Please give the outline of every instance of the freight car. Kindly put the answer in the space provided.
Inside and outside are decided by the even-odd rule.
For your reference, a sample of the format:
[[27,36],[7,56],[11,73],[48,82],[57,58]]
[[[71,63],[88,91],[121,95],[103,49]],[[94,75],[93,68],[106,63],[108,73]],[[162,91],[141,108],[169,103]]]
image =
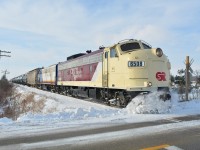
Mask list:
[[[109,47],[100,47],[99,50],[93,52],[89,51],[86,53],[81,53],[73,55],[67,58],[67,61],[62,62],[47,68],[39,69],[35,72],[39,82],[35,82],[35,85],[39,87],[67,95],[86,97],[91,97],[95,99],[99,99],[106,103],[121,106],[126,106],[131,99],[141,93],[146,93],[154,91],[163,91],[161,97],[165,100],[170,99],[169,89],[170,81],[170,63],[167,57],[163,52],[161,48],[153,48],[147,43],[140,40],[130,39],[121,41]],[[30,75],[28,72],[27,77],[27,83]]]
[[27,73],[27,85],[35,87],[37,87],[39,82],[38,78],[38,74],[41,68],[37,68],[33,70],[32,70]]
[[48,90],[54,92],[55,92],[56,87],[57,83],[57,64],[53,65],[52,65],[48,67],[39,69],[38,76],[38,88],[40,88],[44,90]]
[[24,75],[21,75],[12,79],[11,81],[14,83],[16,83],[24,85],[28,84],[27,83],[27,74],[22,74]]

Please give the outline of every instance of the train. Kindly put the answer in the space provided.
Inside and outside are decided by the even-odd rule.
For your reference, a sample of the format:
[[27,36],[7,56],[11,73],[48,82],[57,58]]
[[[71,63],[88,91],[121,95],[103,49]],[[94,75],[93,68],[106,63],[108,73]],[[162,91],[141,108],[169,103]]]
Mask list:
[[166,56],[161,48],[152,48],[152,46],[143,40],[131,39],[123,40],[113,45],[106,47],[100,46],[98,50],[93,51],[89,50],[83,53],[80,53],[67,57],[67,60],[55,64],[48,67],[44,67],[36,68],[24,74],[12,79],[12,82],[39,88],[40,89],[46,90],[58,93],[75,97],[82,97],[96,99],[110,105],[114,105],[124,107],[136,96],[139,94],[147,93],[157,91],[161,91],[160,98],[164,100],[168,100],[171,98],[169,89],[170,87],[170,73],[171,65],[167,56]]

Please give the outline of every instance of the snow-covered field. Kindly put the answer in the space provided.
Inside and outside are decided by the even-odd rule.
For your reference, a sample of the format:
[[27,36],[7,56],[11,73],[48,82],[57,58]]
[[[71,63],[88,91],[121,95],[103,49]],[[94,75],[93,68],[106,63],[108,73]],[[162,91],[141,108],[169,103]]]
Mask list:
[[[157,99],[157,93],[153,93],[147,96],[140,95],[133,99],[126,108],[122,109],[107,106],[99,104],[81,100],[74,98],[60,95],[32,88],[25,86],[17,85],[16,90],[16,103],[22,107],[24,107],[24,113],[19,116],[16,121],[6,118],[0,118],[0,127],[1,133],[0,138],[4,136],[11,136],[20,134],[24,133],[25,134],[36,131],[38,132],[42,131],[44,132],[53,129],[57,129],[64,128],[69,130],[79,128],[89,128],[101,126],[107,126],[115,124],[121,124],[129,122],[142,122],[146,121],[164,119],[173,117],[178,116],[192,114],[198,114],[200,106],[200,100],[194,100],[186,102],[178,102],[178,95],[172,93],[172,100],[165,102]],[[26,98],[29,101],[25,101]],[[26,102],[26,107],[24,106]]]

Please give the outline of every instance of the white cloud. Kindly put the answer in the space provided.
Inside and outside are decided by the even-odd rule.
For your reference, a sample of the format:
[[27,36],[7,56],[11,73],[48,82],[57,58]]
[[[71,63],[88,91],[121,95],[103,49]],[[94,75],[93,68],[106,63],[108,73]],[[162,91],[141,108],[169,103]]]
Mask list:
[[[172,67],[176,68],[175,64],[181,66],[186,54],[188,53],[189,48],[198,51],[199,49],[199,27],[197,23],[199,15],[198,2],[197,0],[187,1],[172,1],[174,0],[164,1],[156,0],[148,1],[144,0],[138,1],[124,0],[126,1],[99,1],[97,5],[92,1],[61,0],[57,1],[51,0],[19,0],[5,0],[0,2],[0,27],[10,31],[7,37],[7,41],[1,37],[1,48],[18,50],[16,54],[13,50],[13,61],[20,62],[23,60],[30,64],[31,67],[37,65],[44,64],[44,66],[49,65],[50,61],[53,65],[58,60],[63,61],[63,55],[65,55],[64,59],[69,55],[79,52],[83,52],[88,49],[95,50],[101,45],[109,46],[123,39],[132,38],[141,39],[148,42],[154,47],[163,47],[172,62]],[[16,33],[12,31],[19,31],[22,33]],[[37,58],[37,64],[33,59]],[[26,35],[22,34],[24,33],[29,33]],[[22,62],[19,66],[23,66]],[[20,55],[20,53],[25,55],[26,56]],[[179,54],[179,57],[174,56]]]
[[4,3],[4,6],[0,6],[0,18],[1,22],[0,23],[0,27],[12,29],[16,30],[25,31],[31,32],[39,34],[52,35],[58,37],[62,37],[63,39],[63,36],[67,37],[66,35],[72,34],[71,30],[72,28],[74,29],[76,25],[79,26],[78,24],[83,21],[86,17],[84,16],[85,14],[84,10],[82,7],[75,3],[70,3],[70,1],[66,3],[63,3],[66,1],[52,1],[49,3],[50,1],[36,1],[30,2],[32,1],[21,0],[23,1],[9,1],[6,3]]

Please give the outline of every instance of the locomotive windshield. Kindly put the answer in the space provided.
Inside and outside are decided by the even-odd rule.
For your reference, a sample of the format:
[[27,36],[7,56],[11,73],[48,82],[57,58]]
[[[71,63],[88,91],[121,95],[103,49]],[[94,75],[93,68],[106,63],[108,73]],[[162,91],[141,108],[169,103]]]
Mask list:
[[139,44],[140,43],[135,42],[134,43],[130,43],[122,44],[121,46],[121,50],[124,51],[128,51],[137,49],[141,49],[141,48]]
[[142,43],[144,49],[151,49],[152,47],[144,43]]

